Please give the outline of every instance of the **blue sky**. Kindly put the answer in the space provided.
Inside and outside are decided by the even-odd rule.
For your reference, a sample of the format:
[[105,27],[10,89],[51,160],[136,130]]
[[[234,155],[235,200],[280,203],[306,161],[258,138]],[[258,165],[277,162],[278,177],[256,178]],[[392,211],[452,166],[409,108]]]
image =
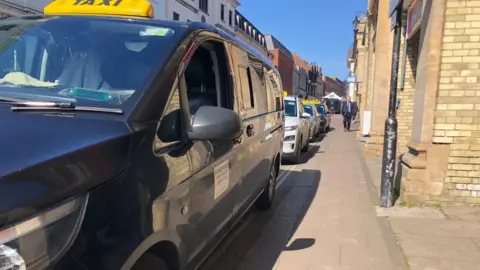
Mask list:
[[367,0],[245,0],[239,0],[240,4],[238,10],[261,31],[265,34],[272,34],[284,44],[292,53],[296,52],[305,60],[322,65],[324,75],[333,76],[345,79],[348,74],[346,60],[348,49],[353,43],[353,27],[352,22],[355,16],[366,10],[367,6]]

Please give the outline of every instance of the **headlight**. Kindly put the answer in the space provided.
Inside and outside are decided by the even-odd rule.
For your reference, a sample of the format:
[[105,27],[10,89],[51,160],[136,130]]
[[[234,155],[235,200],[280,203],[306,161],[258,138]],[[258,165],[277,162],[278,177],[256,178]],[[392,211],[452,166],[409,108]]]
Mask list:
[[291,126],[285,127],[285,131],[287,131],[296,130],[298,126],[299,125],[294,125],[296,126]]
[[44,269],[52,263],[60,258],[71,246],[77,235],[84,216],[88,199],[88,195],[72,200],[55,208],[49,210],[35,217],[10,227],[6,228],[0,230],[0,270],[39,270]]

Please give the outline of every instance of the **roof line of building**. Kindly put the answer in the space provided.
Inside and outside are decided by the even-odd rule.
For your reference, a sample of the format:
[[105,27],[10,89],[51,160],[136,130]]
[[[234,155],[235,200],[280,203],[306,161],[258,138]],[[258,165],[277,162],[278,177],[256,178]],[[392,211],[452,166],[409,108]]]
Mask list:
[[[272,45],[274,48],[272,49],[278,49],[284,53],[290,60],[294,61],[294,58],[292,52],[281,42],[274,36],[271,34],[266,34],[265,37],[266,39],[271,38],[272,40]],[[279,48],[276,48],[275,43],[277,43]]]

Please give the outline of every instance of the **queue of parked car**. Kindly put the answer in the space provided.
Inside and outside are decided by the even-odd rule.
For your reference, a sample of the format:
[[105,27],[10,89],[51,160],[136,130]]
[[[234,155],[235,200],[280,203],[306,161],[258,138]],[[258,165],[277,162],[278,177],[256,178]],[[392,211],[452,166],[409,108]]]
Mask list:
[[302,99],[294,96],[286,96],[284,99],[285,121],[285,129],[282,159],[288,161],[295,163],[299,163],[301,160],[301,153],[308,151],[309,143],[322,133],[327,133],[330,129],[331,117],[331,113],[328,107],[319,100]]

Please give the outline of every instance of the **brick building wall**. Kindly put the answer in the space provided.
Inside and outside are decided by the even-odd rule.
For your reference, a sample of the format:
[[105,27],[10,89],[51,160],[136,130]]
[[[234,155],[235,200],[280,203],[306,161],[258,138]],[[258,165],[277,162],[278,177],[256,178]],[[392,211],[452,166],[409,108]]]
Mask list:
[[292,59],[291,59],[286,55],[279,49],[273,49],[275,50],[270,50],[270,52],[273,56],[273,64],[276,66],[280,73],[282,81],[282,84],[284,89],[283,90],[288,92],[289,96],[293,94],[292,84],[293,86],[293,73],[294,63]]
[[469,203],[480,203],[480,76],[480,1],[447,0],[446,4],[443,42],[441,64],[441,74],[435,116],[433,142],[439,144],[449,144],[449,154],[448,165],[443,193],[456,202]]
[[373,85],[375,56],[375,23],[370,20],[369,19],[367,31],[368,63],[367,73],[366,75],[367,83],[366,87],[365,108],[367,110],[371,110],[372,99],[373,95]]
[[[418,33],[407,42],[407,52],[405,66],[405,71],[404,90],[400,89],[400,81],[398,85],[397,99],[401,102],[397,112],[398,129],[397,132],[397,156],[408,151],[407,145],[410,140],[413,114],[415,79],[415,75],[417,66],[419,41]],[[404,52],[401,48],[400,57],[400,63],[403,64]],[[406,26],[407,17],[407,13],[405,11],[402,24]],[[404,37],[406,35],[402,35],[401,47],[402,49],[406,41]],[[401,73],[402,65],[400,65],[399,77]],[[405,31],[404,27],[403,31]]]
[[323,80],[324,86],[325,95],[327,95],[332,92],[336,93],[337,95],[341,97],[345,97],[346,95],[346,85],[343,84],[338,78],[326,76],[323,76]]

